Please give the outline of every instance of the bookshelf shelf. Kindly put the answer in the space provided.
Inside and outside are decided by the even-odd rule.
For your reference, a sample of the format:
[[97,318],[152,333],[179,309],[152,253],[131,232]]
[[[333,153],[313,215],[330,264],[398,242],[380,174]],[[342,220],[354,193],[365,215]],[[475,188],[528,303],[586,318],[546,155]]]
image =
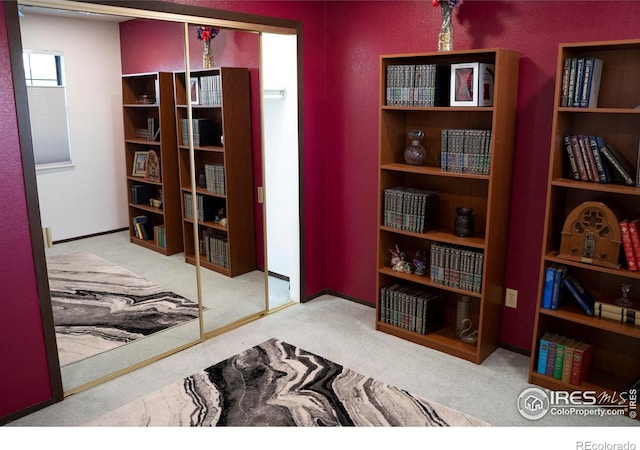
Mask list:
[[[640,272],[627,270],[622,248],[620,252],[620,269],[610,268],[584,262],[564,259],[559,256],[562,230],[565,220],[571,211],[588,201],[602,202],[613,210],[617,220],[640,218],[640,187],[629,185],[574,180],[570,172],[569,161],[563,141],[564,136],[575,134],[603,137],[606,145],[612,145],[632,167],[636,167],[640,134],[640,89],[631,74],[640,72],[640,40],[560,44],[558,51],[554,107],[542,255],[539,279],[538,299],[543,299],[546,270],[553,264],[561,264],[590,291],[596,301],[611,303],[620,296],[622,283],[631,285],[630,297],[637,299],[640,292]],[[627,388],[640,377],[640,327],[596,316],[588,316],[571,297],[567,297],[557,310],[543,308],[540,300],[536,309],[529,375],[529,382],[554,390],[567,390],[586,389],[610,394]],[[537,372],[537,366],[540,355],[540,339],[547,332],[593,344],[593,355],[587,380],[578,387]],[[603,61],[597,107],[583,108],[561,106],[565,59],[593,57]]]
[[[198,215],[198,243],[194,240],[191,192],[190,153],[187,130],[188,118],[186,72],[174,72],[178,161],[182,207],[183,236],[186,262],[195,264],[195,254],[199,251],[201,266],[233,278],[256,269],[251,143],[250,96],[249,71],[245,68],[221,68],[196,70],[190,72],[191,81],[198,84],[198,99],[190,98],[194,122],[202,123],[194,127],[194,150],[197,188],[195,194],[201,203],[202,216]],[[227,221],[227,226],[220,224],[220,218]]]
[[[178,180],[173,89],[173,77],[171,73],[163,72],[122,75],[123,103],[123,114],[125,138],[126,180],[127,186],[130,238],[131,242],[166,255],[178,253],[183,250]],[[132,176],[136,152],[156,152],[160,167],[160,181],[149,180],[142,176]],[[162,201],[162,209],[135,202],[132,191],[141,185],[146,190],[145,196]],[[133,219],[144,215],[149,222],[146,239],[139,239]],[[154,97],[155,103],[136,103],[143,95]],[[154,140],[151,136],[152,132],[158,133]],[[145,139],[138,137],[145,134]]]
[[[519,62],[519,53],[504,49],[479,49],[467,51],[386,55],[380,56],[380,92],[379,179],[377,309],[376,329],[478,364],[493,352],[498,345],[500,316],[504,294],[504,280],[513,143]],[[449,102],[433,104],[444,106],[387,106],[387,76],[390,66],[434,65],[448,67],[452,64],[469,62],[495,64],[495,87],[493,106],[445,106]],[[425,289],[441,297],[441,327],[427,334],[411,331],[386,322],[382,312],[381,289],[399,284],[403,287]],[[465,264],[477,264],[482,280],[477,289],[461,289],[462,283],[436,282],[432,279],[430,258],[423,276],[392,270],[390,263],[390,252],[396,245],[405,252],[407,261],[412,261],[417,250],[423,250],[427,253],[452,246],[467,253]],[[438,222],[424,232],[395,228],[386,219],[385,203],[389,191],[398,187],[438,192],[439,199],[436,214]],[[445,171],[442,166],[441,153],[443,131],[452,129],[491,130],[490,146],[483,147],[489,162],[486,172]],[[463,297],[472,301],[472,320],[474,328],[478,330],[478,340],[475,344],[466,343],[454,335],[456,302]],[[426,163],[420,167],[404,164],[404,151],[409,143],[407,133],[415,128],[424,132],[422,144],[426,150]],[[471,237],[459,237],[454,234],[455,211],[462,206],[473,208],[475,234]],[[449,87],[439,87],[436,80],[435,96],[449,99]],[[460,265],[460,273],[471,273]]]

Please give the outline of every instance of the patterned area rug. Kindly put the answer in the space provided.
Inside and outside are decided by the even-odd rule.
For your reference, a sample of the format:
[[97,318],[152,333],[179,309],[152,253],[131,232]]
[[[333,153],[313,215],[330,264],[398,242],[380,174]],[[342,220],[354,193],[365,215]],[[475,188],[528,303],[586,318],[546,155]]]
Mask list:
[[488,426],[487,423],[441,405],[422,399],[402,390],[362,375],[326,359],[276,339],[272,339],[160,390],[147,395],[86,424],[86,426],[435,426]]
[[86,251],[71,254],[47,257],[47,264],[60,364],[64,366],[186,322],[198,318],[198,304],[175,293],[168,291],[144,278]]

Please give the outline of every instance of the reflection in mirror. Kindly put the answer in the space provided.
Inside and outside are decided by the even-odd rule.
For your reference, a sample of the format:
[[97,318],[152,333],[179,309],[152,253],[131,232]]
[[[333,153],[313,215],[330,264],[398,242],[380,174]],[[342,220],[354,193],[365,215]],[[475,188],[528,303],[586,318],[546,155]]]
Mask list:
[[[204,331],[210,333],[263,312],[265,308],[265,289],[263,245],[264,235],[255,186],[259,185],[261,177],[261,159],[259,105],[259,38],[257,33],[217,28],[192,24],[188,28],[190,73],[177,75],[189,89],[190,96],[176,95],[179,134],[183,137],[180,147],[181,186],[185,187],[193,172],[196,178],[196,196],[183,195],[185,214],[183,223],[186,261],[195,264],[198,256],[202,296]],[[187,164],[190,147],[185,130],[190,118],[192,124],[194,165]],[[192,231],[195,214],[190,211],[198,211],[197,232]]]
[[[167,197],[162,205],[152,203],[169,192],[172,177],[167,148],[175,155],[175,135],[164,133],[164,127],[173,128],[172,74],[159,78],[158,74],[123,77],[127,43],[121,40],[121,28],[133,27],[137,21],[122,17],[90,15],[23,6],[20,22],[23,48],[48,50],[63,53],[68,105],[69,141],[74,165],[37,171],[40,213],[49,242],[57,242],[46,249],[47,265],[64,391],[68,392],[200,339],[198,307],[194,267],[184,263],[181,232],[170,234],[169,222],[162,231],[171,208]],[[150,149],[157,153],[161,177],[155,181],[146,176],[145,167],[137,173],[133,159],[136,154],[148,154]],[[138,239],[131,218],[145,216],[151,224],[144,230],[148,239]],[[182,37],[180,24],[165,23],[178,31],[170,37],[181,48]],[[153,50],[159,43],[138,39],[136,46]],[[147,134],[151,124],[162,132],[156,140]],[[184,59],[181,54],[175,62],[184,66]],[[180,205],[175,204],[175,213],[179,215]],[[164,241],[159,245],[158,232]],[[143,26],[152,26],[149,20]]]
[[299,241],[298,206],[298,133],[297,56],[297,39],[295,35],[283,35],[263,33],[261,37],[262,62],[264,165],[266,194],[267,253],[269,279],[268,284],[268,310],[276,309],[292,301],[299,301],[300,283],[299,261],[300,257]]

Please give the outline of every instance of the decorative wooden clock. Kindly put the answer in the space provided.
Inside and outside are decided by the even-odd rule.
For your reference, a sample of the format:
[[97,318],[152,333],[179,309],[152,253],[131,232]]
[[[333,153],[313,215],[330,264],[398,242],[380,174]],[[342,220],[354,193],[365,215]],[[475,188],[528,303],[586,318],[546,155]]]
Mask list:
[[621,244],[621,233],[619,223],[614,213],[605,205],[599,202],[588,201],[581,204],[570,213],[565,221],[561,236],[561,245],[558,257],[564,259],[597,265],[610,268],[620,269],[619,259]]

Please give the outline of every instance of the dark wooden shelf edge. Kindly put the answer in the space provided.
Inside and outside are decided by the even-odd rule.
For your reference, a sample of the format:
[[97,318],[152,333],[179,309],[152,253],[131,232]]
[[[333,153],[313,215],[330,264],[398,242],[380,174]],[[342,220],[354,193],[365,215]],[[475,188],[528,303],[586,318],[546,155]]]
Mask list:
[[378,321],[375,326],[377,330],[412,342],[435,350],[443,352],[448,354],[477,364],[481,363],[476,346],[459,341],[452,338],[448,338],[437,331],[429,334],[423,335],[396,327],[386,323]]
[[449,286],[438,284],[431,281],[430,277],[426,276],[420,276],[392,270],[391,268],[384,267],[379,269],[379,273],[385,275],[427,286],[439,289],[457,293],[468,296],[481,298],[482,294],[468,291]]
[[161,247],[156,244],[154,240],[145,240],[137,238],[134,236],[130,236],[130,242],[137,244],[146,248],[157,252],[166,255],[168,255],[167,249]]
[[[200,260],[200,266],[207,269],[220,273],[227,276],[231,276],[231,270],[209,262],[205,259],[207,258],[201,255]],[[185,255],[185,261],[190,264],[195,265],[195,255]]]
[[453,234],[452,230],[442,229],[438,229],[422,233],[417,233],[381,225],[379,230],[388,232],[411,236],[422,239],[435,241],[480,249],[485,249],[485,241],[484,236],[463,238],[464,237],[458,237]]

